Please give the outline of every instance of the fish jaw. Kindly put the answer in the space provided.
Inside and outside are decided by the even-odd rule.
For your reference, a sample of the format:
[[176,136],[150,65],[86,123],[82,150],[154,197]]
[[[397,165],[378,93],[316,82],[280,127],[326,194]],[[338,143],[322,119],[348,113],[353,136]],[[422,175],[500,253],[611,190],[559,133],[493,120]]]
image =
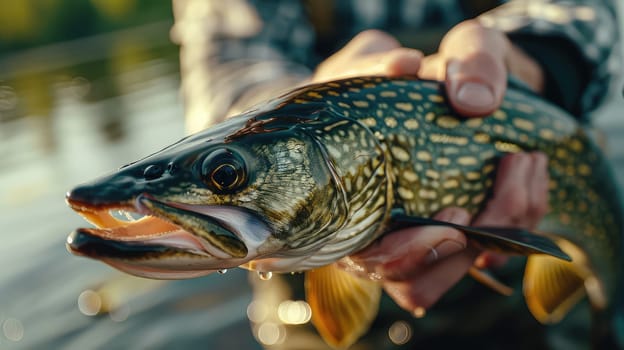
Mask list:
[[169,244],[161,243],[164,239],[172,239],[172,233],[164,234],[161,239],[134,241],[109,239],[105,239],[92,229],[81,228],[74,231],[67,238],[66,246],[71,253],[99,260],[121,271],[140,277],[159,279],[183,279],[202,276],[212,273],[215,269],[202,268],[198,270],[189,268],[200,259],[208,258],[211,256],[191,246],[187,249]]
[[[68,193],[67,202],[71,208],[97,227],[93,228],[79,228],[68,236],[66,245],[69,251],[74,254],[100,260],[124,272],[143,277],[169,279],[190,278],[208,274],[216,270],[236,267],[279,248],[279,243],[272,239],[271,231],[266,223],[253,213],[242,208],[231,206],[193,205],[161,201],[146,194],[141,194],[132,200],[116,203],[96,204],[80,201]],[[116,210],[143,215],[140,219],[133,221],[120,220],[110,213]]]

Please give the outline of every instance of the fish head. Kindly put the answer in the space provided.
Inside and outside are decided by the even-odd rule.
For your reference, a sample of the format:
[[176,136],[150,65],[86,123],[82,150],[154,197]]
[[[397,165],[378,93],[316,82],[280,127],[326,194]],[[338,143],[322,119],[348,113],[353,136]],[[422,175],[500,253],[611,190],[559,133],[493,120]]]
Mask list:
[[217,270],[239,266],[252,260],[287,253],[290,249],[317,246],[322,234],[343,223],[346,204],[332,173],[331,167],[314,138],[300,128],[296,119],[270,128],[258,118],[241,116],[216,127],[188,137],[148,157],[122,167],[113,173],[72,189],[65,197],[68,205],[97,227],[76,229],[68,238],[67,247],[72,253],[100,260],[125,272],[151,278],[186,278],[204,275]]

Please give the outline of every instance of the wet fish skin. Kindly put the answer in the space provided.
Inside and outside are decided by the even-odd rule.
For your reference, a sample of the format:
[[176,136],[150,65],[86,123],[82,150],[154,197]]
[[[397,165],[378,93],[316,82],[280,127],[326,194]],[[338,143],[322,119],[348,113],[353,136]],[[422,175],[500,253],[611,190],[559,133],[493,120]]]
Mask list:
[[[125,226],[108,219],[102,210],[120,207],[163,218],[170,226],[154,223],[169,230],[179,227],[185,244],[170,247],[160,256],[152,249],[149,257],[123,261],[132,266],[131,273],[140,274],[146,265],[152,278],[167,270],[166,277],[186,277],[214,270],[242,265],[257,270],[280,272],[307,270],[326,265],[362,248],[395,225],[392,213],[425,218],[446,207],[462,207],[476,215],[490,197],[499,159],[505,154],[524,151],[543,151],[549,158],[551,210],[539,228],[573,258],[571,265],[559,265],[546,258],[530,263],[525,283],[534,287],[525,293],[535,315],[543,322],[554,322],[566,312],[560,300],[573,300],[586,281],[591,280],[590,298],[597,309],[608,310],[615,294],[622,250],[621,205],[609,165],[602,154],[573,119],[564,112],[525,91],[509,89],[500,109],[484,119],[461,119],[448,107],[441,84],[407,78],[361,77],[304,87],[223,123],[182,140],[107,177],[73,190],[67,197],[71,206],[103,228],[115,227],[104,232],[82,231],[81,241],[89,241],[89,234],[121,244],[167,244],[159,232],[144,235],[130,226],[122,236],[117,228]],[[559,283],[575,293],[548,289],[542,281],[558,277],[556,270],[579,277],[572,282]],[[496,240],[479,241],[483,246],[518,253]],[[176,207],[177,214],[158,213],[158,203]],[[246,251],[228,248],[232,244],[244,246]],[[70,250],[80,254],[80,248],[69,244]],[[213,213],[216,207],[228,208],[219,214]],[[202,216],[214,224],[202,225]]]

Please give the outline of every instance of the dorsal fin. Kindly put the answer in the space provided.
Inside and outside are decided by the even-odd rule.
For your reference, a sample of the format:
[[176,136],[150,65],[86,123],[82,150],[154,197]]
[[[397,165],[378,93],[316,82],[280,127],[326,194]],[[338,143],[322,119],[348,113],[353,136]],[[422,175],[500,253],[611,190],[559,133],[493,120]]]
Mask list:
[[337,267],[336,263],[306,272],[305,281],[306,298],[312,310],[312,321],[322,338],[331,346],[338,349],[346,349],[358,340],[369,328],[377,314],[381,295],[381,287],[379,283],[358,277]]

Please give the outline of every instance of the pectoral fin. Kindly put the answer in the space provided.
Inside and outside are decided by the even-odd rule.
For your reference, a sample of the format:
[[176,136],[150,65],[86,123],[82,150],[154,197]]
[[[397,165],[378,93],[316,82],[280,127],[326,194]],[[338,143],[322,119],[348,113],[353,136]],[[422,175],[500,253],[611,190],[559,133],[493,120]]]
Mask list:
[[574,259],[572,263],[544,255],[533,255],[528,258],[524,278],[524,294],[529,310],[538,321],[545,324],[558,323],[568,312],[588,291],[592,304],[597,307],[604,306],[606,298],[601,286],[587,266],[587,259],[585,255],[579,248],[568,241],[561,239],[557,239],[557,243]]
[[305,280],[306,297],[312,311],[312,321],[319,333],[330,346],[341,349],[346,349],[358,340],[369,328],[377,314],[381,295],[381,286],[376,282],[356,277],[332,264],[306,273]]
[[445,226],[453,228],[463,232],[472,240],[476,242],[485,249],[497,251],[504,253],[525,255],[536,254],[545,254],[568,261],[572,259],[554,243],[552,239],[543,235],[536,234],[523,229],[515,228],[481,227],[475,227],[459,225],[453,223],[435,220],[434,219],[410,216],[400,212],[393,212],[392,217],[393,229],[402,228],[412,226]]

